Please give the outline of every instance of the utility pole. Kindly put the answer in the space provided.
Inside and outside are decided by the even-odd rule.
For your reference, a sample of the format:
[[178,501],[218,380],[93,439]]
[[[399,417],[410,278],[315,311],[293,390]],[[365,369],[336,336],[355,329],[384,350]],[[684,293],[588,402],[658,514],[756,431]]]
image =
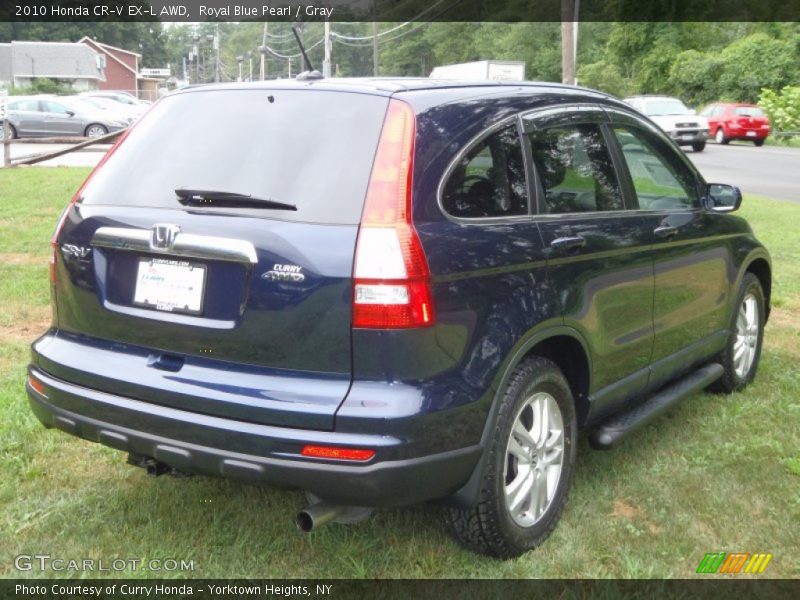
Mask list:
[[11,131],[8,110],[8,89],[4,89],[0,91],[0,117],[3,121],[3,167],[9,167],[11,160],[10,152],[11,146]]
[[576,81],[577,24],[578,24],[578,4],[579,0],[561,0],[561,41],[562,63],[562,82],[571,85],[575,85]]
[[219,26],[219,22],[216,25],[213,44],[215,52],[215,83],[219,83],[220,79],[220,45]]
[[331,49],[330,26],[330,22],[326,20],[324,24],[324,43],[323,75],[326,79],[331,77]]
[[266,54],[268,26],[268,22],[264,22],[263,28],[262,41],[262,46],[258,49],[261,55],[260,66],[260,80],[264,81],[266,77]]
[[249,76],[248,81],[251,82],[253,81],[253,66],[252,51],[248,50],[247,55],[248,60],[249,64]]
[[373,74],[376,78],[379,74],[378,47],[378,40],[377,33],[378,29],[376,19],[376,0],[373,0],[373,20],[372,24],[373,34]]

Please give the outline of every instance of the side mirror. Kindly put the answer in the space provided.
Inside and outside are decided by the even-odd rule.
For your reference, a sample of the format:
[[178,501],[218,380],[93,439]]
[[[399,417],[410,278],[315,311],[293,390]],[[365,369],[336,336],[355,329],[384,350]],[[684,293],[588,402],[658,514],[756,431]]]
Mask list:
[[740,207],[742,200],[742,195],[740,189],[735,186],[724,184],[708,184],[706,190],[706,205],[708,209],[717,212],[732,212],[736,210]]
[[76,113],[74,111],[68,110],[67,109],[66,113],[68,117],[74,117]]

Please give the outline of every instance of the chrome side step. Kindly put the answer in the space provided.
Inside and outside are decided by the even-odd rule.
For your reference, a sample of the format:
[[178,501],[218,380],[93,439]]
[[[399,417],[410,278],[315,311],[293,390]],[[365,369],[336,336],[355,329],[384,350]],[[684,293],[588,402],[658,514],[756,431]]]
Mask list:
[[672,406],[687,397],[705,388],[719,378],[724,372],[723,367],[717,363],[711,363],[687,375],[659,391],[646,401],[626,412],[612,417],[599,425],[590,432],[589,439],[591,446],[596,449],[609,449],[626,437],[663,413]]

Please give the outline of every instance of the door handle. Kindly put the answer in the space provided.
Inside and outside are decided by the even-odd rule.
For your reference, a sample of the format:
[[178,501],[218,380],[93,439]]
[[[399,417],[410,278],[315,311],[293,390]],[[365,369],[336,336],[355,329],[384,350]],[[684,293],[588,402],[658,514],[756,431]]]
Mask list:
[[656,228],[653,233],[658,237],[664,239],[668,239],[673,237],[678,234],[678,230],[676,227],[668,225],[663,225]]
[[585,246],[586,242],[585,238],[578,236],[573,236],[571,237],[560,237],[553,240],[550,244],[552,249],[565,251],[576,250]]

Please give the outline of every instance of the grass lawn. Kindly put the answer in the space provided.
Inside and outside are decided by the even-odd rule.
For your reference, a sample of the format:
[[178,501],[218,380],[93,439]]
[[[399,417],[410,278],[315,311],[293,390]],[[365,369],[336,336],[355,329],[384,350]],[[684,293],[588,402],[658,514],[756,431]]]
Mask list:
[[292,517],[305,501],[300,492],[255,488],[209,477],[148,479],[142,470],[125,465],[125,454],[41,427],[28,408],[23,388],[29,343],[48,326],[50,317],[47,269],[49,235],[59,213],[88,170],[84,169],[17,169],[0,173],[0,382],[0,577],[19,577],[12,560],[18,554],[46,553],[64,558],[175,558],[195,561],[194,577],[639,577],[692,577],[706,551],[771,552],[774,556],[765,576],[800,578],[800,246],[800,205],[747,197],[741,211],[774,255],[774,312],[769,324],[759,376],[747,392],[731,396],[697,395],[611,452],[594,452],[582,439],[572,494],[560,525],[542,549],[504,563],[472,555],[451,541],[434,505],[380,511],[358,526],[331,525],[305,537],[296,532]]

